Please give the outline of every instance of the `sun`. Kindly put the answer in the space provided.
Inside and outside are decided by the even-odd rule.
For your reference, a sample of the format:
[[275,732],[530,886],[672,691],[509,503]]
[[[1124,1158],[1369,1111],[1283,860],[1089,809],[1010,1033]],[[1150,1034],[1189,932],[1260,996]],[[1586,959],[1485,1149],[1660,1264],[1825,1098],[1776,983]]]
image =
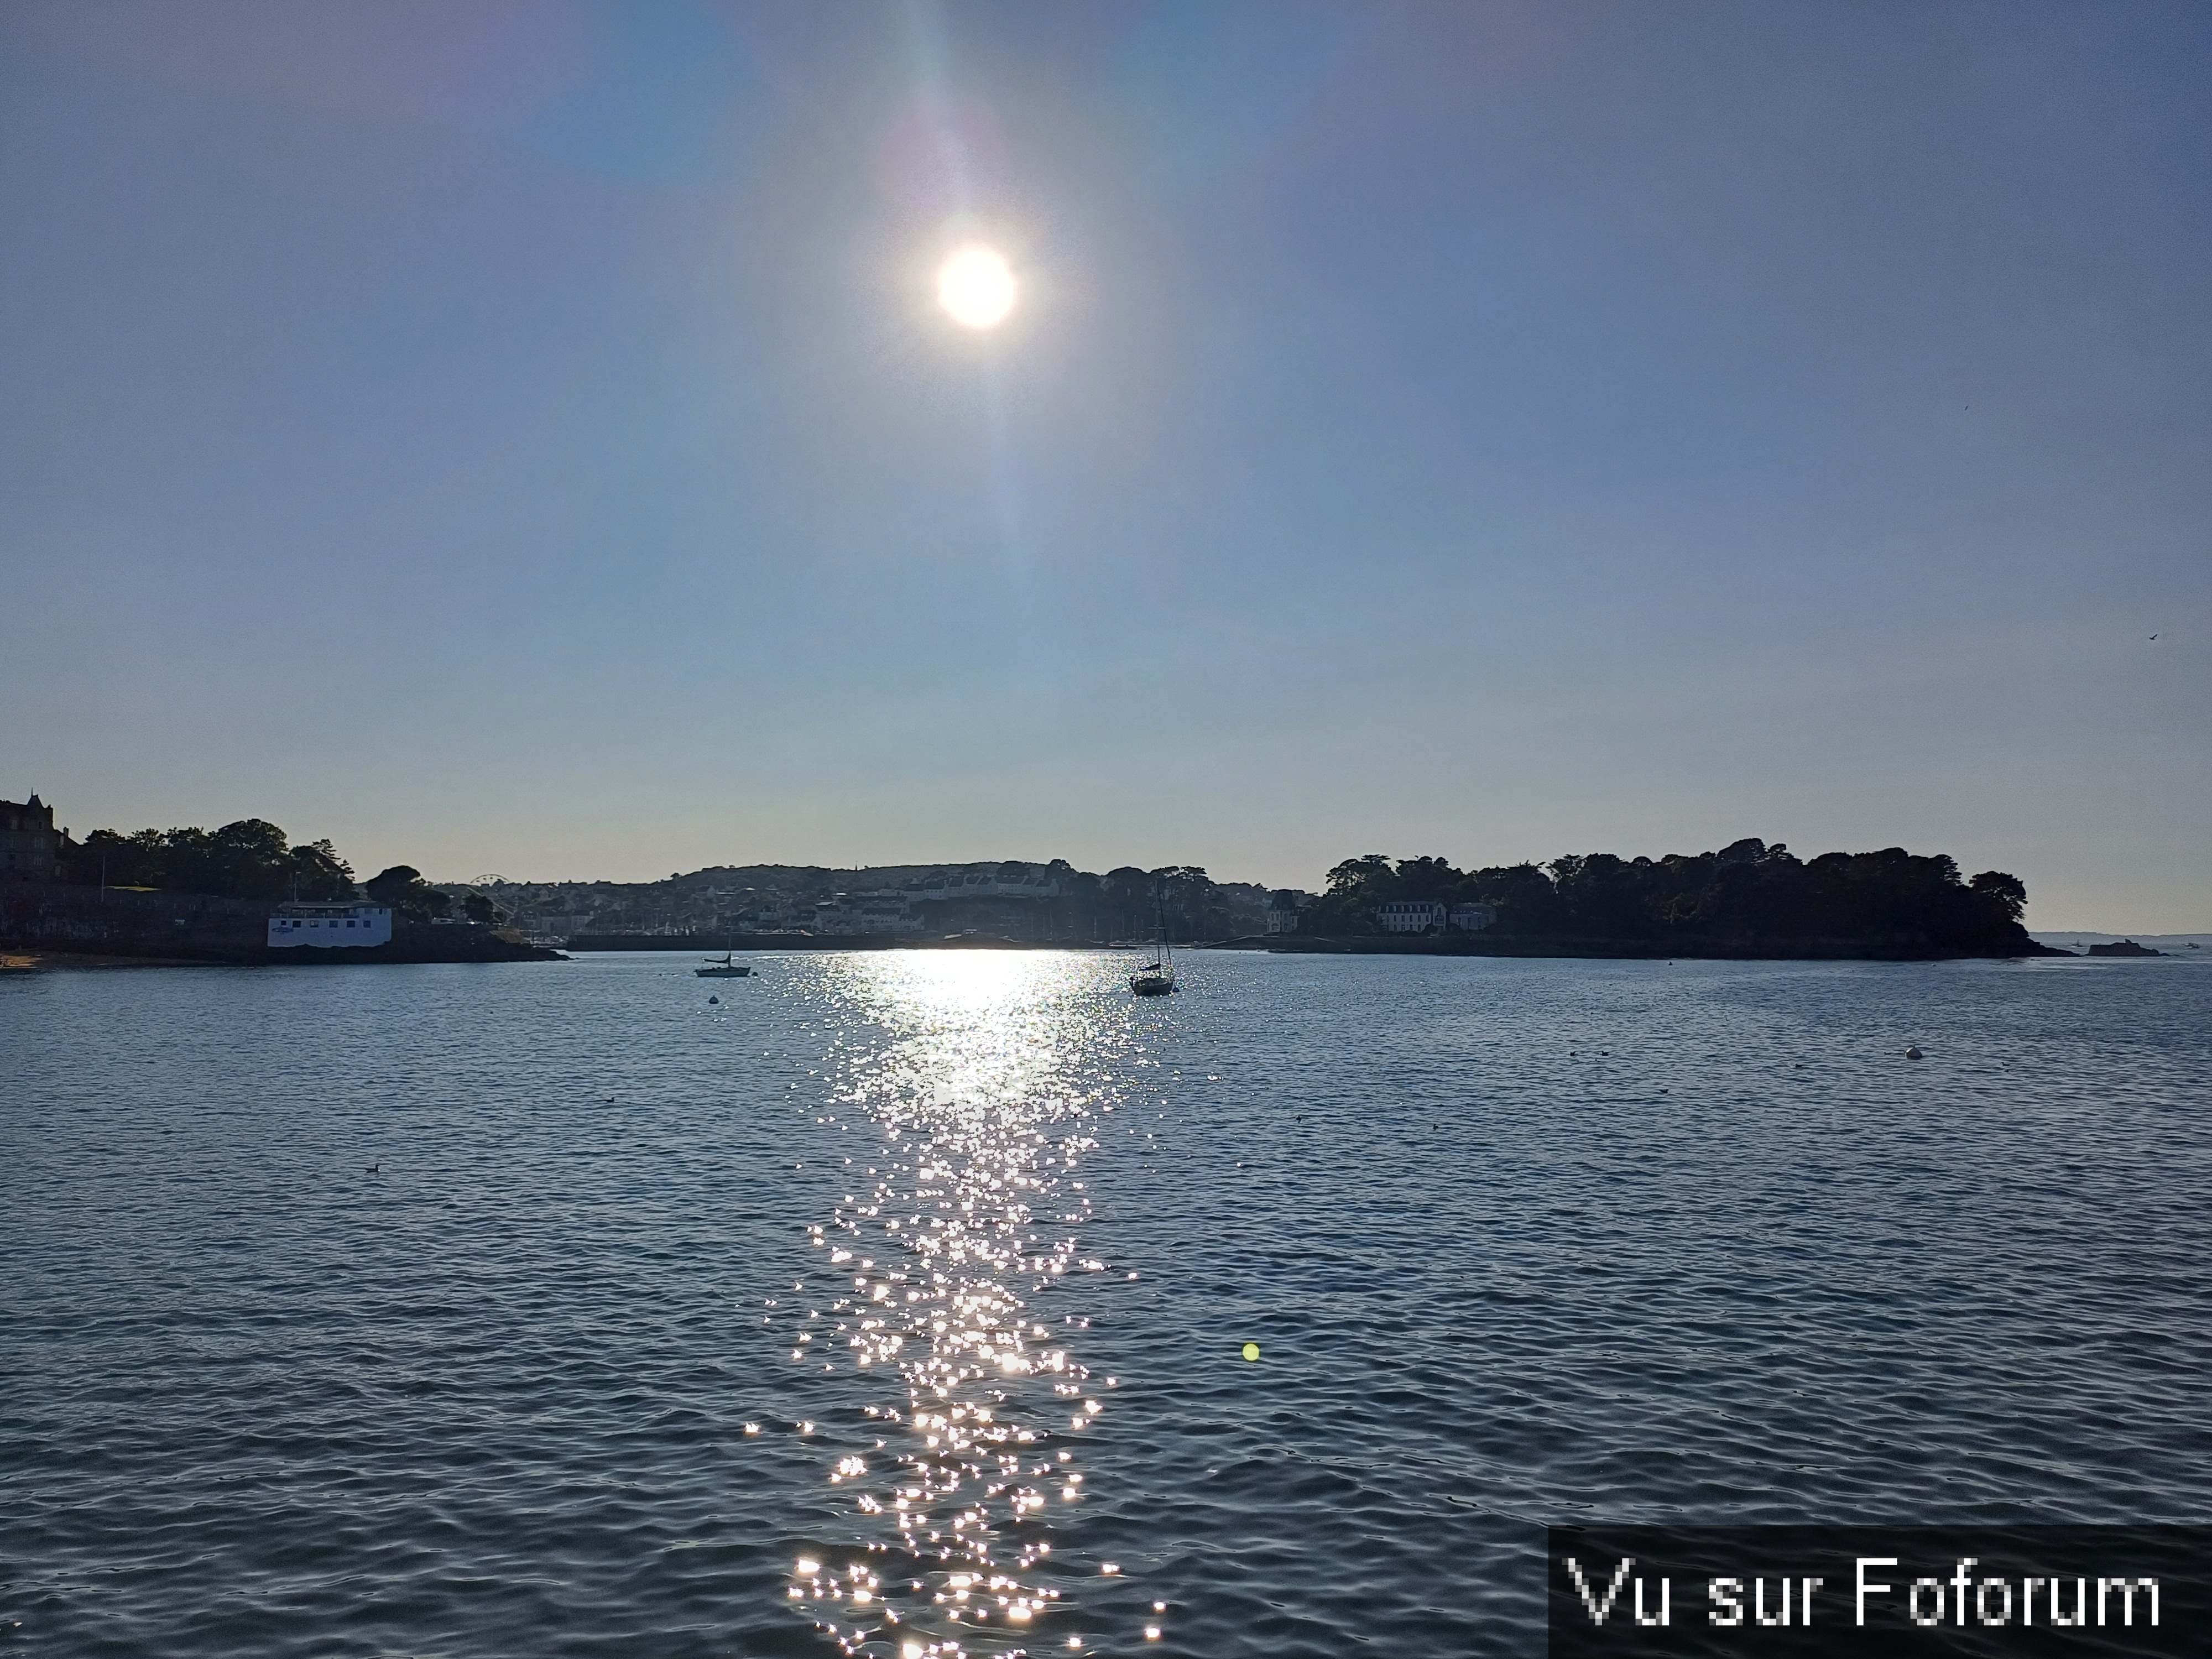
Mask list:
[[951,319],[967,328],[983,330],[996,326],[1010,314],[1018,296],[1018,284],[1004,254],[985,244],[971,244],[956,250],[939,269],[937,283],[939,301]]

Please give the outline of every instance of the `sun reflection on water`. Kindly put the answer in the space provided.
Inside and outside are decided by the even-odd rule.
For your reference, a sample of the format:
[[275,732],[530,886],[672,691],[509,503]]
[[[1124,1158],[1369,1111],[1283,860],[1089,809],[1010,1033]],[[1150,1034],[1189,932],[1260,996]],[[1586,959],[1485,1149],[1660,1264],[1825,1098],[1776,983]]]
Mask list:
[[799,1559],[786,1595],[848,1653],[927,1659],[1027,1654],[1052,1624],[1051,1647],[1085,1645],[1061,1584],[1083,1571],[1066,1547],[1055,1563],[1051,1516],[1083,1501],[1082,1443],[1099,1432],[1116,1378],[1093,1379],[1073,1342],[1089,1321],[1043,1308],[1071,1280],[1109,1265],[1080,1249],[1092,1201],[1072,1176],[1097,1142],[1105,1102],[1072,1036],[1071,1000],[1099,994],[1084,959],[1056,955],[981,951],[898,953],[845,961],[845,994],[872,1005],[883,1044],[835,1058],[833,1102],[865,1113],[881,1147],[852,1169],[853,1182],[828,1220],[809,1229],[819,1259],[789,1355],[793,1363],[882,1382],[860,1413],[879,1433],[870,1448],[840,1449],[825,1480],[851,1492],[852,1545]]

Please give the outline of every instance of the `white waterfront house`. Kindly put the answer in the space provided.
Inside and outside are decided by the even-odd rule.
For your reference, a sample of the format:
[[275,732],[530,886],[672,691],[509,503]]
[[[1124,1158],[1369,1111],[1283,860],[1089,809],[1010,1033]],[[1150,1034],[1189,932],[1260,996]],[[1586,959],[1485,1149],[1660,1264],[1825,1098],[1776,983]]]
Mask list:
[[1472,903],[1462,903],[1449,907],[1440,902],[1401,900],[1388,902],[1377,907],[1376,918],[1383,931],[1393,933],[1421,933],[1432,928],[1436,931],[1479,932],[1493,925],[1498,916],[1494,907]]
[[1377,907],[1376,918],[1383,931],[1393,933],[1419,933],[1433,927],[1441,932],[1448,922],[1448,907],[1439,902],[1400,900],[1387,902]]
[[269,917],[267,943],[270,947],[366,947],[389,943],[392,935],[391,908],[362,902],[300,902],[283,904]]

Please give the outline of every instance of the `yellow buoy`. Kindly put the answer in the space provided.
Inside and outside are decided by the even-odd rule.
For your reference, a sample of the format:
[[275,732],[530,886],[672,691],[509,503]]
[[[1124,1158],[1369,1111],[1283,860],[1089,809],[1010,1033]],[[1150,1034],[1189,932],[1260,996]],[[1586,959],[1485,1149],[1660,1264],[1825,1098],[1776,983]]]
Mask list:
[[1261,1357],[1261,1349],[1256,1343],[1249,1342],[1243,1345],[1242,1351],[1243,1358],[1249,1362],[1256,1362]]

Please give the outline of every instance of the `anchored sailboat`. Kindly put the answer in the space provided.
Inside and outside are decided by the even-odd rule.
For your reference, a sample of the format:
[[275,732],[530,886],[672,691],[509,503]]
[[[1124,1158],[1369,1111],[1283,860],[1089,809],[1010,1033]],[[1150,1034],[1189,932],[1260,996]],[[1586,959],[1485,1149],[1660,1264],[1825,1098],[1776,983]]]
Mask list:
[[1179,990],[1172,960],[1172,949],[1167,939],[1158,896],[1155,889],[1156,927],[1155,960],[1129,977],[1129,988],[1133,994],[1139,996],[1158,996],[1174,994]]
[[734,963],[734,942],[733,938],[724,957],[720,959],[706,958],[708,965],[695,969],[696,976],[710,978],[749,977],[752,970],[750,964]]

